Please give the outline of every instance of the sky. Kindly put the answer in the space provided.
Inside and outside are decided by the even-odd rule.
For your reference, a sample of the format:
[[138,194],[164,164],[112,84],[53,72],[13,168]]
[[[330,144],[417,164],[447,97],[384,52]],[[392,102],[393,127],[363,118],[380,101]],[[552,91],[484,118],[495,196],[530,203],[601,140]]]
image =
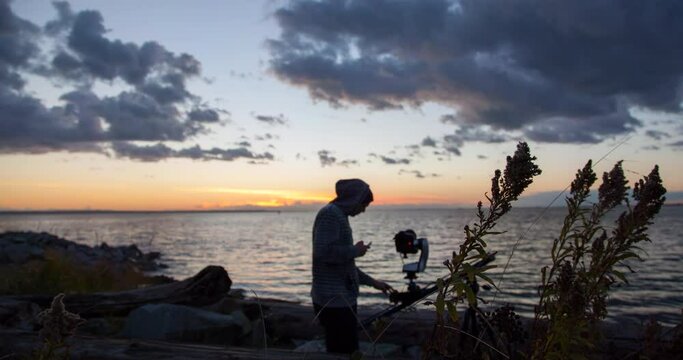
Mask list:
[[0,1],[0,210],[201,210],[259,208],[312,208],[333,199],[336,179],[361,177],[371,185],[377,206],[470,206],[482,199],[495,168],[502,168],[519,141],[527,141],[543,172],[520,201],[522,205],[545,206],[571,182],[577,170],[592,158],[599,175],[620,160],[631,182],[643,177],[657,164],[672,202],[683,202],[683,176],[680,172],[683,136],[683,1],[431,0],[319,1],[99,0],[56,2],[42,0]]

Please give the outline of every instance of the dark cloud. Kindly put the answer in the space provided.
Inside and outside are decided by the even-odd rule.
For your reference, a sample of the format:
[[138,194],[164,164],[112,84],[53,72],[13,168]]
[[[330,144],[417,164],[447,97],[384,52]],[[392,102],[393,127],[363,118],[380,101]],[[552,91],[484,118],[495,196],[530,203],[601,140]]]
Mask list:
[[680,149],[683,149],[683,140],[675,142],[669,144],[669,146]]
[[[108,39],[102,15],[96,11],[73,12],[67,2],[54,2],[58,18],[41,27],[15,16],[7,0],[0,0],[0,110],[0,153],[43,153],[52,151],[105,152],[109,147],[129,158],[148,161],[171,156],[184,156],[182,151],[172,151],[166,144],[134,145],[128,141],[143,141],[156,142],[173,141],[182,142],[207,131],[206,124],[219,122],[222,110],[203,105],[200,98],[186,90],[186,80],[200,75],[201,66],[198,60],[188,54],[174,54],[155,42],[147,42],[141,45]],[[72,87],[59,97],[59,106],[46,106],[43,101],[22,88],[28,75],[46,79],[59,84],[60,88]],[[121,80],[127,88],[117,95],[99,96],[91,90],[97,81]],[[204,159],[231,159],[232,151],[205,154],[198,157]],[[254,154],[239,154],[235,157],[254,158]],[[263,156],[258,159],[269,159],[273,157]]]
[[236,144],[238,145],[238,146],[247,148],[251,147],[251,143],[247,141],[242,141]]
[[181,102],[188,100],[198,100],[198,98],[189,92],[185,87],[186,77],[179,73],[170,73],[150,79],[141,84],[137,85],[138,90],[152,97],[161,104],[169,104]]
[[661,140],[664,138],[669,138],[671,135],[668,133],[662,131],[656,130],[646,130],[645,135],[653,139],[657,140]]
[[33,24],[16,16],[12,11],[10,7],[10,1],[6,0],[0,0],[0,88],[7,91],[22,89],[25,82],[18,72],[18,71],[29,67],[30,60],[38,54],[37,37],[41,30]]
[[511,2],[503,0],[407,0],[291,1],[274,13],[282,32],[279,38],[269,41],[272,71],[282,80],[306,88],[314,99],[326,100],[333,105],[363,104],[373,109],[397,108],[433,101],[453,107],[458,115],[446,115],[440,119],[445,123],[487,125],[495,129],[516,130],[537,141],[591,143],[631,131],[640,124],[626,109],[636,106],[658,111],[681,112],[683,66],[683,22],[672,20],[683,17],[683,2],[674,0],[652,1],[629,0],[596,2],[591,0],[564,1],[524,0]]
[[386,164],[391,165],[403,164],[407,165],[411,163],[411,159],[401,158],[392,158],[385,156],[382,155],[378,157]]
[[207,123],[215,123],[220,122],[221,119],[219,113],[216,109],[206,108],[195,108],[188,113],[188,119],[192,121]]
[[423,179],[429,177],[439,177],[440,175],[435,173],[425,174],[417,170],[406,170],[402,169],[399,171],[399,175],[407,174],[411,174],[415,176],[416,178]]
[[415,144],[413,145],[406,145],[405,147],[409,152],[409,156],[413,157],[420,156],[421,156],[420,147],[420,145]]
[[260,154],[254,153],[243,147],[232,149],[223,149],[217,148],[203,149],[197,145],[193,147],[175,150],[162,143],[158,143],[153,145],[138,145],[128,142],[113,142],[112,149],[117,157],[128,158],[141,161],[153,162],[173,158],[186,158],[196,160],[210,160],[233,161],[240,159],[247,159],[251,162],[257,162],[267,160],[273,160],[274,156],[267,152]]
[[442,115],[440,118],[440,122],[444,123],[445,124],[459,124],[458,120],[456,116],[452,114],[445,114],[447,115]]
[[[401,164],[406,165],[410,164],[412,161],[406,158],[399,158],[390,156],[382,155],[375,153],[369,153],[368,155],[369,157],[378,159],[385,164],[390,165],[397,165]],[[419,152],[414,152],[408,156],[414,156],[419,155]],[[395,154],[395,151],[390,151],[389,154]],[[408,148],[418,145],[413,145],[411,146],[405,146]],[[372,161],[367,161],[370,162]]]
[[135,145],[127,142],[112,142],[112,148],[117,156],[133,159],[141,161],[152,162],[160,161],[173,156],[177,152],[162,143],[158,143],[154,145],[142,146]]
[[443,137],[443,148],[450,153],[460,156],[461,154],[461,149],[466,142],[500,143],[511,139],[511,137],[499,131],[496,131],[486,127],[479,127],[472,125],[465,124],[456,129],[454,133]]
[[255,139],[259,141],[274,140],[279,139],[279,136],[273,134],[267,133],[263,135],[259,135],[255,136]]
[[[185,77],[199,75],[201,66],[198,60],[188,54],[175,54],[167,50],[157,42],[151,41],[139,45],[106,38],[107,30],[104,25],[104,19],[99,11],[87,10],[73,13],[67,3],[59,2],[54,4],[58,14],[58,20],[49,22],[45,25],[46,32],[53,35],[60,32],[66,32],[66,46],[54,57],[52,62],[57,72],[66,77],[83,80],[83,77],[110,80],[120,78],[130,84],[155,92],[162,90],[183,90]],[[168,85],[160,89],[155,86],[160,79]],[[189,95],[178,91],[173,95],[178,96],[184,95],[181,100]],[[152,79],[156,75],[162,75],[157,79]]]
[[426,137],[422,140],[421,144],[422,146],[427,147],[436,147],[436,141],[430,137]]
[[625,109],[623,111],[603,116],[580,118],[553,118],[538,124],[530,125],[525,127],[525,135],[530,139],[537,141],[548,142],[571,143],[597,143],[603,140],[605,136],[616,135],[628,132],[641,124],[638,120],[630,116]]
[[477,154],[477,158],[481,160],[487,159],[489,158],[485,155],[480,155],[482,154],[478,155]]
[[261,122],[268,123],[266,124],[273,125],[283,125],[287,124],[287,119],[281,114],[276,116],[264,115],[255,115],[255,119]]
[[332,155],[332,152],[328,150],[321,150],[317,152],[322,167],[335,165],[347,167],[353,165],[357,165],[359,161],[355,160],[346,160],[338,161],[336,157]]
[[335,165],[336,161],[336,157],[332,156],[330,151],[326,150],[322,150],[318,151],[318,156],[322,167]]
[[65,1],[56,1],[52,3],[57,13],[58,17],[56,20],[52,20],[47,23],[44,28],[46,33],[53,34],[65,32],[69,30],[72,26],[75,19],[75,15],[73,12],[69,3]]
[[356,160],[345,159],[337,163],[337,164],[341,166],[346,167],[354,165],[358,165],[358,161]]
[[[137,140],[142,141],[181,141],[196,134],[201,128],[196,122],[184,122],[175,106],[160,104],[147,94],[136,92],[123,92],[116,96],[100,98],[90,91],[74,91],[63,95],[60,99],[68,103],[65,108],[66,114],[76,119],[78,127],[88,127],[90,137],[83,140],[104,141],[114,140],[121,141]],[[106,131],[104,125],[109,126]]]

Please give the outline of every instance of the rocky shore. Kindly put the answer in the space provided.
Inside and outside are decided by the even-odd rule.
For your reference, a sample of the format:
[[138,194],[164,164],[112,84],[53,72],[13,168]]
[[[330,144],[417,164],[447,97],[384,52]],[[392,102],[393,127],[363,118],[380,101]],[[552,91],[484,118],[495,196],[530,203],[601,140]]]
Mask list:
[[99,245],[92,247],[61,238],[45,232],[5,232],[0,235],[0,266],[12,264],[21,265],[31,261],[45,261],[49,254],[65,257],[78,264],[91,267],[105,262],[116,267],[134,266],[140,270],[147,272],[166,267],[157,261],[161,254],[157,252],[144,253],[134,244],[126,246],[110,246],[104,242]]
[[[311,307],[281,300],[248,298],[241,289],[231,289],[232,281],[222,266],[208,266],[193,277],[181,281],[169,280],[123,291],[88,293],[67,293],[63,300],[65,310],[79,315],[84,320],[68,340],[69,357],[82,359],[227,358],[269,358],[339,358],[323,352],[322,330],[317,324]],[[162,257],[158,252],[144,253],[134,245],[113,247],[106,244],[90,247],[46,233],[20,232],[0,233],[0,271],[48,261],[53,256],[63,257],[86,269],[105,265],[110,269],[126,269],[133,267],[145,272],[160,269]],[[49,307],[55,294],[6,294],[0,295],[0,359],[17,359],[35,354],[43,345],[37,332],[42,328],[38,314]],[[387,329],[366,329],[361,332],[361,349],[368,358],[415,358],[433,323],[433,313],[415,311],[403,313]],[[360,308],[359,318],[368,316],[375,310]]]

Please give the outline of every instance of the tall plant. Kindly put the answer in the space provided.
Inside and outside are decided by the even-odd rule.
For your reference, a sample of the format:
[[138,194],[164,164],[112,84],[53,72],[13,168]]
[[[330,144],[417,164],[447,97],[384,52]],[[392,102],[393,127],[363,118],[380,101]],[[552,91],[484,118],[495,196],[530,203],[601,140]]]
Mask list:
[[473,309],[477,308],[478,300],[470,284],[478,278],[494,286],[493,282],[485,273],[496,265],[490,265],[476,268],[469,264],[487,257],[487,245],[486,240],[488,236],[501,233],[493,231],[499,219],[511,209],[511,205],[533,181],[533,177],[538,175],[542,172],[535,163],[536,157],[531,156],[528,145],[524,142],[520,142],[513,156],[507,156],[505,171],[496,170],[491,181],[491,195],[485,194],[488,204],[486,208],[480,200],[477,205],[477,221],[471,226],[467,224],[464,228],[465,239],[458,250],[453,252],[451,259],[444,262],[449,271],[449,275],[444,278],[437,279],[438,293],[434,303],[437,315],[434,334],[430,343],[430,350],[435,350],[446,356],[448,335],[453,328],[447,324],[443,316],[447,313],[451,323],[458,323],[458,304],[466,300],[468,306]]
[[[607,315],[606,299],[611,288],[617,282],[627,282],[623,269],[633,270],[627,262],[634,259],[642,260],[638,254],[640,242],[650,241],[646,231],[665,200],[666,189],[662,185],[657,166],[646,176],[635,184],[632,194],[633,205],[628,195],[629,187],[620,162],[616,163],[611,171],[604,173],[598,192],[598,202],[589,207],[584,206],[597,177],[592,169],[592,162],[588,161],[577,173],[566,201],[568,211],[559,235],[554,241],[551,253],[552,264],[543,268],[541,274],[542,280],[539,303],[535,310],[533,329],[532,358],[540,359],[563,358],[583,358],[594,349],[599,338],[597,323]],[[623,203],[626,208],[615,221],[613,230],[609,231],[603,224],[604,215]]]

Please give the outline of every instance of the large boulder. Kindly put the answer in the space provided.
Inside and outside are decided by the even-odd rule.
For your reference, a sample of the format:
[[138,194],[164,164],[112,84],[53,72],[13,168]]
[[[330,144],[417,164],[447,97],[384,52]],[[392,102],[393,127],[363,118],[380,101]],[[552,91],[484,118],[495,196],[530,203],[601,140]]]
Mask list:
[[149,304],[132,311],[126,320],[122,334],[123,337],[175,341],[184,341],[213,344],[232,345],[239,344],[242,339],[251,332],[252,328],[250,320],[239,309],[227,315],[181,305],[163,304]]

